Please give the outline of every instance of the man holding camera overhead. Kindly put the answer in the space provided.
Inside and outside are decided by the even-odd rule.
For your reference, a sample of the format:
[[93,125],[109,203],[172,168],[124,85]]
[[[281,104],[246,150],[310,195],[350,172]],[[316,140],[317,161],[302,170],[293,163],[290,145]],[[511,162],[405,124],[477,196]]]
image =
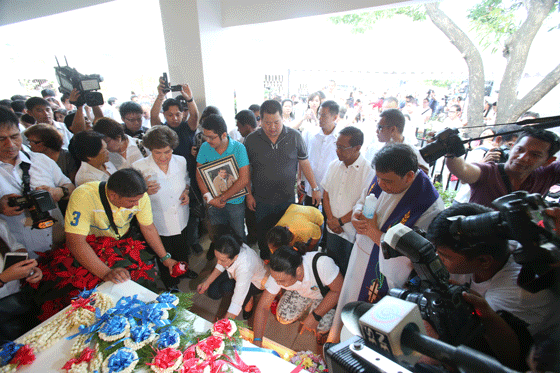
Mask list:
[[[196,154],[192,154],[195,146],[194,136],[198,125],[199,113],[192,91],[188,84],[170,87],[165,72],[164,77],[160,77],[158,88],[158,95],[152,107],[150,117],[152,126],[159,125],[166,125],[178,134],[179,140],[179,145],[173,150],[173,154],[183,156],[187,162],[187,169],[190,180],[196,180]],[[199,223],[199,219],[196,215],[191,213],[188,225],[188,233],[189,241],[187,244],[191,246],[193,251],[197,253],[202,251],[197,238],[197,232]],[[191,212],[196,206],[202,199],[197,183],[193,182],[190,189],[189,196]],[[168,92],[175,91],[180,88],[181,97],[185,100],[180,100],[176,98],[165,99]],[[184,105],[182,101],[186,101],[186,106],[189,116],[185,119]],[[166,122],[162,123],[160,119],[160,113],[162,110]]]
[[518,190],[523,190],[533,193],[545,194],[551,186],[560,182],[560,162],[555,162],[554,154],[560,149],[560,140],[556,134],[546,130],[537,130],[527,127],[520,134],[510,153],[508,160],[504,164],[488,163],[468,163],[461,157],[456,157],[452,154],[446,155],[446,161],[449,171],[461,181],[470,185],[471,189],[471,195],[470,202],[476,203],[492,208],[492,203],[495,199]]
[[[9,206],[10,197],[26,197],[26,203],[32,203],[34,198],[24,191],[27,183],[30,191],[42,190],[47,191],[54,201],[57,202],[62,199],[67,199],[74,189],[74,185],[62,172],[56,163],[44,154],[31,152],[26,153],[22,152],[22,139],[18,125],[18,120],[14,113],[7,109],[0,107],[0,217],[7,222],[10,232],[28,249],[30,259],[37,258],[36,251],[41,252],[49,250],[53,242],[63,238],[61,229],[61,236],[52,233],[58,227],[63,229],[60,223],[64,221],[58,208],[51,211],[60,224],[42,229],[31,229],[34,222],[30,214],[29,209],[18,206]],[[29,182],[25,183],[27,174]]]

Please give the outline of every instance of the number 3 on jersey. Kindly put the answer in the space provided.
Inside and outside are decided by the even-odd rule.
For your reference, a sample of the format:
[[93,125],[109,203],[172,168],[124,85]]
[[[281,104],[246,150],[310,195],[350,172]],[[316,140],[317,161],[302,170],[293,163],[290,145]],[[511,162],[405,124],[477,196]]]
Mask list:
[[79,220],[81,213],[77,211],[75,211],[71,214],[75,217],[74,218],[70,223],[70,225],[75,226],[77,226],[79,222]]

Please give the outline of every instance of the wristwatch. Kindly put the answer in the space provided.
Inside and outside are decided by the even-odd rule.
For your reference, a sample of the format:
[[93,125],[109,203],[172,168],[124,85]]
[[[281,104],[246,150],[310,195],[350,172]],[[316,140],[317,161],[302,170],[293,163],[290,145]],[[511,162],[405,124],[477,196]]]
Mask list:
[[69,192],[68,188],[64,186],[60,186],[61,190],[63,191],[63,195],[61,199],[64,199],[69,196],[70,193]]
[[323,317],[317,314],[313,311],[311,312],[313,317],[314,317],[316,321],[320,322],[322,318]]
[[312,191],[320,191],[320,187],[318,186],[314,188],[312,188]]

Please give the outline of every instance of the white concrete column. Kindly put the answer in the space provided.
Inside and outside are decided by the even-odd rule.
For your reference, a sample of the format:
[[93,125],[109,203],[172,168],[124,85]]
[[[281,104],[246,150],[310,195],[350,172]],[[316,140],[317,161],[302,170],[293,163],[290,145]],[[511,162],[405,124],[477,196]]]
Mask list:
[[234,64],[234,57],[231,52],[232,46],[227,37],[227,29],[221,28],[221,6],[219,1],[205,0],[188,1],[180,0],[160,0],[160,5],[168,60],[170,81],[174,84],[185,82],[189,83],[191,87],[200,112],[209,104],[219,108],[229,126],[234,126],[234,90],[232,77],[235,73]]

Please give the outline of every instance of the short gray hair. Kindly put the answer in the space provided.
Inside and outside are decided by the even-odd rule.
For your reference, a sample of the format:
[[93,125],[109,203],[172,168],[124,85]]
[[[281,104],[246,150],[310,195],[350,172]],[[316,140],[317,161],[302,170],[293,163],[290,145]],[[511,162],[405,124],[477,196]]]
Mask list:
[[149,129],[144,135],[142,139],[143,145],[151,151],[155,149],[160,149],[164,148],[168,145],[171,149],[175,149],[179,144],[179,140],[178,136],[175,131],[171,129],[165,125],[158,125]]

